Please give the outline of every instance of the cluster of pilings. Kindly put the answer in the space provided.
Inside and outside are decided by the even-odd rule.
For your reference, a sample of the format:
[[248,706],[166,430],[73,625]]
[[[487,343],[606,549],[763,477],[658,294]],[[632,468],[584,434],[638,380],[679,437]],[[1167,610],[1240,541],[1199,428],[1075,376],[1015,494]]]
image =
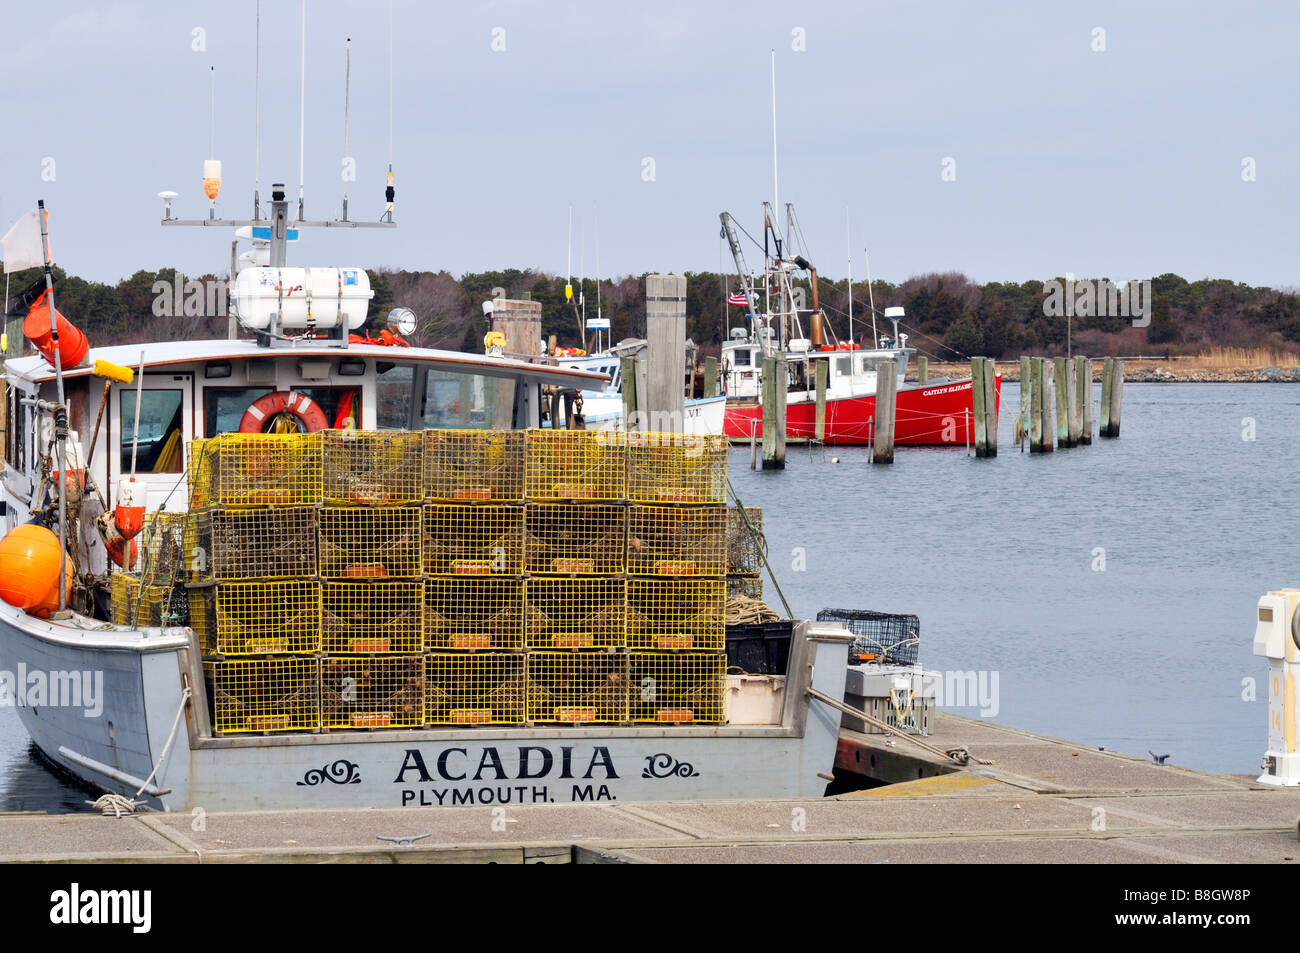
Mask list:
[[[1055,449],[1090,445],[1093,433],[1092,402],[1093,362],[1083,355],[1071,358],[1020,357],[1020,410],[1016,430],[1016,440],[1023,452],[1026,439],[1031,453],[1051,452]],[[1099,436],[1111,438],[1119,436],[1124,371],[1123,360],[1107,356],[1103,363],[1101,398],[1098,408]]]

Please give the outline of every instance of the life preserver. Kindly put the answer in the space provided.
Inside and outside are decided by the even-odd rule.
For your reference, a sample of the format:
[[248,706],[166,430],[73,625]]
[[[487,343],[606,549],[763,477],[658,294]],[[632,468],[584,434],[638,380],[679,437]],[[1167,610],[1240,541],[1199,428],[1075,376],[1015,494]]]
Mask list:
[[324,412],[307,394],[291,391],[273,391],[253,402],[244,413],[239,426],[239,433],[262,433],[268,420],[282,414],[289,414],[301,421],[304,431],[310,433],[326,429],[330,426]]

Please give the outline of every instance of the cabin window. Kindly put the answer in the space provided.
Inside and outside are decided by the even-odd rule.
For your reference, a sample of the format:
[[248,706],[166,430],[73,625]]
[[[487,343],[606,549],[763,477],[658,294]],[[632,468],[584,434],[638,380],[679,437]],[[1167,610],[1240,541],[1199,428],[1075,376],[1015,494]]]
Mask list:
[[[254,402],[273,391],[269,388],[206,388],[204,414],[204,436],[211,437],[223,433],[238,432],[245,414]],[[342,427],[350,417],[353,427],[360,427],[359,390],[354,388],[295,388],[295,393],[303,394],[319,405],[330,427]],[[129,439],[124,438],[124,448],[129,459]],[[124,408],[124,429],[130,425]]]
[[863,373],[871,373],[877,370],[876,360],[873,358],[862,358],[861,361],[860,368]]
[[490,429],[496,426],[497,408],[501,406],[505,421],[511,420],[513,390],[511,381],[507,379],[427,369],[425,378],[422,403],[418,423],[423,429]]
[[7,395],[7,407],[5,459],[16,471],[26,474],[26,455],[27,435],[30,431],[29,420],[30,408],[20,403],[24,396],[23,392],[15,388],[9,388]]
[[735,358],[734,362],[736,366],[751,366],[751,353],[748,351],[739,350],[734,352]]
[[376,374],[376,427],[382,430],[405,430],[409,426],[414,376],[414,368],[409,365],[393,365]]
[[136,457],[135,470],[142,473],[180,473],[183,469],[184,452],[183,443],[183,392],[178,389],[151,389],[142,391],[139,421],[138,441],[133,438],[136,407],[136,390],[124,388],[120,393],[120,418],[122,427],[120,468],[123,473],[131,472],[133,451]]
[[836,376],[851,376],[851,365],[852,359],[846,356],[835,359],[835,372]]

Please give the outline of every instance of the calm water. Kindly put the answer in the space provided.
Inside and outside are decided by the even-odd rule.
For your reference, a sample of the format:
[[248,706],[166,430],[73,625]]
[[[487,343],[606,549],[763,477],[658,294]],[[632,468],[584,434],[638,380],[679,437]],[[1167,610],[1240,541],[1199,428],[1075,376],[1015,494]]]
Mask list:
[[[733,484],[747,505],[763,506],[773,566],[796,614],[809,617],[825,606],[915,613],[921,617],[922,661],[930,669],[997,672],[997,722],[1132,753],[1171,752],[1173,762],[1209,771],[1257,772],[1266,738],[1265,664],[1251,653],[1256,600],[1271,587],[1300,586],[1299,519],[1286,510],[1300,459],[1300,385],[1126,384],[1122,438],[1049,455],[1029,456],[1007,446],[1019,398],[1016,384],[1004,387],[1001,455],[992,461],[967,458],[961,449],[900,449],[893,467],[871,467],[860,449],[790,450],[786,471],[750,472],[748,448],[731,454]],[[87,795],[33,759],[30,744],[12,709],[0,708],[0,810],[82,810]],[[1243,702],[1243,678],[1259,682],[1260,701]],[[1243,417],[1255,420],[1256,440],[1243,441]],[[1093,571],[1097,548],[1105,549],[1105,571]],[[801,548],[805,570],[794,570]]]

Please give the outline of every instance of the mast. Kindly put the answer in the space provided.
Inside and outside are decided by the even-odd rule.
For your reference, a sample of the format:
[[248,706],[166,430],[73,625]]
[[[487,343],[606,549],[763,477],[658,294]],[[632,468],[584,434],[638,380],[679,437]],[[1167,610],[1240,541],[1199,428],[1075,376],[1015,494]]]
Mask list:
[[851,236],[851,226],[848,207],[846,205],[846,244],[848,271],[848,337],[851,347],[853,340],[853,292],[852,269]]

